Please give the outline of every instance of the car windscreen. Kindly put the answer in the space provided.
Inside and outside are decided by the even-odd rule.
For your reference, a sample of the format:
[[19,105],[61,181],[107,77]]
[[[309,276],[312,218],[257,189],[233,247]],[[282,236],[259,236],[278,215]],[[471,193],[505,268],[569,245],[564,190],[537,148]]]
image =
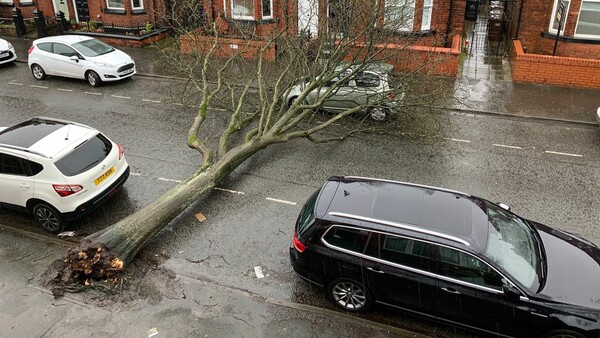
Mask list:
[[105,159],[112,149],[112,143],[105,137],[101,134],[97,134],[96,136],[80,144],[70,153],[55,163],[56,167],[66,176],[74,176],[85,172],[94,167]]
[[79,52],[85,56],[89,57],[93,57],[106,54],[114,51],[115,49],[111,46],[99,40],[95,39],[91,39],[72,44]]
[[486,203],[489,223],[489,233],[487,246],[484,255],[494,262],[508,273],[521,284],[530,290],[536,292],[542,281],[542,263],[540,255],[540,244],[534,233],[535,230],[522,220],[509,212],[491,203]]

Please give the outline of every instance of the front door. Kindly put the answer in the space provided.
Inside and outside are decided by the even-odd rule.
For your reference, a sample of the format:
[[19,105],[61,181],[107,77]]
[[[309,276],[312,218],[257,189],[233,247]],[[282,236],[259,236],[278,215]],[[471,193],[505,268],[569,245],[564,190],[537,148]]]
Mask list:
[[67,0],[53,0],[54,9],[56,14],[60,13],[58,12],[62,12],[65,14],[65,18],[68,19],[71,17],[71,14],[70,14],[67,2]]
[[485,262],[467,253],[450,248],[439,246],[437,270],[440,277],[437,293],[437,314],[440,319],[486,331],[497,336],[529,336],[531,332],[525,331],[533,325],[528,301],[523,299],[511,300],[502,292],[502,284],[508,282]]
[[79,59],[75,60],[71,57],[79,57],[79,53],[69,46],[59,43],[54,43],[53,50],[53,58],[55,61],[53,65],[55,74],[67,77],[80,78],[84,78],[84,71],[82,63]]

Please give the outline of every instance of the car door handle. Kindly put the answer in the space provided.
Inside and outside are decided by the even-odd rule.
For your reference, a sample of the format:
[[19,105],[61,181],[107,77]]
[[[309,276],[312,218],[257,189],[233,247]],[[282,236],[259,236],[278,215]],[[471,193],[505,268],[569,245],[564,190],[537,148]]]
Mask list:
[[367,267],[367,270],[380,274],[384,274],[385,272],[375,268],[369,267]]
[[19,184],[20,187],[26,189],[27,189],[31,186],[30,185],[26,183],[23,183]]
[[455,294],[460,294],[460,292],[451,287],[442,287],[444,288],[440,288],[443,290],[450,293]]

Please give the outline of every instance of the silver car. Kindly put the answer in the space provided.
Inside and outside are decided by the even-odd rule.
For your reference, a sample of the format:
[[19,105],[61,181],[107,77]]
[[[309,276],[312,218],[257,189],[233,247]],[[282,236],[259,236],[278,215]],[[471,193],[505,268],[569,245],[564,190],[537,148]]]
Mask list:
[[[354,66],[341,66],[336,68],[336,72],[344,71],[339,75],[306,95],[306,103],[311,104],[326,96],[320,109],[334,113],[339,113],[360,106],[365,107],[365,110],[373,120],[382,121],[389,118],[391,112],[398,106],[398,102],[404,98],[404,92],[390,85],[390,73],[393,69],[392,65],[381,63],[374,63],[363,67],[364,69],[357,70]],[[290,107],[310,82],[310,78],[305,78],[293,87],[287,97],[287,102]],[[326,93],[334,83],[338,86],[332,92]],[[350,74],[353,74],[349,78],[345,78]],[[344,82],[340,83],[343,78]]]

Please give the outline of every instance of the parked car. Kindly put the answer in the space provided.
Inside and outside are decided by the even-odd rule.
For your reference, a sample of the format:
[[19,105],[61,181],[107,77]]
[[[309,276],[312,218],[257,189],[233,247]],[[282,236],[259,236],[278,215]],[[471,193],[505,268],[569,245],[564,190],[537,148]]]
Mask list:
[[71,35],[64,35],[41,38],[34,41],[28,52],[28,64],[34,77],[39,80],[45,79],[47,75],[84,79],[93,87],[99,86],[103,82],[117,81],[133,76],[136,72],[135,63],[129,55],[99,40],[87,36]]
[[17,55],[13,46],[11,43],[5,40],[0,38],[0,64],[4,64],[7,63],[12,62],[17,59]]
[[[334,72],[341,72],[341,74],[309,93],[306,97],[306,102],[312,104],[326,96],[321,109],[334,113],[339,113],[355,107],[371,104],[367,111],[373,120],[382,121],[389,117],[391,112],[397,108],[399,101],[403,99],[405,93],[401,90],[397,96],[398,90],[390,85],[392,65],[381,63],[374,63],[365,66],[363,70],[357,70],[358,65],[342,65],[336,68]],[[286,99],[290,107],[310,82],[311,78],[305,77],[292,88]],[[335,84],[339,86],[327,94],[330,87]],[[351,74],[350,78],[344,79]]]
[[93,128],[82,124],[43,117],[36,117],[8,128],[0,128],[0,205],[30,212],[44,229],[51,233],[58,233],[64,230],[65,221],[78,218],[92,211],[116,193],[123,185],[128,178],[130,169],[121,147]]
[[289,252],[293,269],[303,278],[324,288],[336,305],[348,311],[362,311],[377,303],[496,336],[539,337],[600,337],[600,249],[592,243],[575,235],[517,216],[504,204],[499,205],[465,193],[428,186],[377,179],[354,177],[331,177],[305,204],[297,220]]

